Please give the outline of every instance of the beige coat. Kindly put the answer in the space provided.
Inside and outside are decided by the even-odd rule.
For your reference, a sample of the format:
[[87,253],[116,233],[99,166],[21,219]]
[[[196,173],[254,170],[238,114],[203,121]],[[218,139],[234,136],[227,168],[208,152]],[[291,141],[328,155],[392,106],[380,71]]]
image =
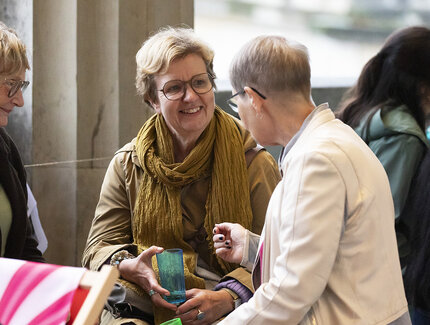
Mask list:
[[[132,233],[133,214],[141,177],[143,172],[140,166],[135,149],[135,139],[117,152],[109,165],[101,190],[100,199],[97,206],[82,260],[84,266],[94,270],[99,269],[118,250],[127,249],[134,253]],[[248,166],[251,204],[253,215],[253,231],[261,234],[268,202],[273,191],[280,178],[277,165],[272,156],[266,150],[255,150],[256,144],[248,132],[238,124],[243,140]],[[209,182],[209,177],[195,182],[183,188],[181,194],[183,214],[184,239],[194,247],[199,256],[207,265],[207,269],[221,276],[225,275],[221,270],[214,267],[213,257],[208,251],[206,236],[203,228],[205,212],[205,206]],[[232,274],[248,287],[252,289],[250,274],[240,268]],[[210,233],[207,240],[213,240]]]
[[262,283],[251,299],[228,316],[221,324],[242,324],[363,325],[410,324],[402,279],[394,229],[394,210],[387,176],[382,166],[374,154],[352,129],[335,118],[328,106],[312,118],[284,159],[282,165],[283,178],[276,188],[269,203],[265,225],[258,249],[262,251],[261,275],[258,261],[253,271]]

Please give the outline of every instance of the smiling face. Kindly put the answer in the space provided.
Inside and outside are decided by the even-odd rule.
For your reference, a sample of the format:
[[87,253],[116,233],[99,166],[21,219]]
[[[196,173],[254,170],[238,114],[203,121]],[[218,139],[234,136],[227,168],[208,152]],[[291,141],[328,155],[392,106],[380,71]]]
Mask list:
[[[8,93],[11,87],[5,83],[3,78],[0,82],[0,127],[5,127],[8,123],[8,118],[10,113],[11,113],[15,106],[22,107],[24,103],[22,92],[21,90],[18,90],[16,94],[12,97],[8,97]],[[15,75],[8,76],[4,79],[25,80],[25,71],[23,71]]]
[[[214,92],[211,90],[204,94],[196,94],[188,82],[186,85],[186,91],[184,95],[181,99],[173,101],[167,99],[162,91],[157,91],[157,97],[158,101],[152,104],[156,112],[163,115],[167,125],[173,136],[180,142],[185,142],[196,141],[197,139],[208,125],[214,114],[215,107]],[[183,58],[176,59],[170,64],[169,68],[165,74],[154,76],[155,84],[157,89],[161,90],[168,81],[175,80],[189,81],[195,76],[207,72],[206,66],[201,56],[194,54],[190,54]]]

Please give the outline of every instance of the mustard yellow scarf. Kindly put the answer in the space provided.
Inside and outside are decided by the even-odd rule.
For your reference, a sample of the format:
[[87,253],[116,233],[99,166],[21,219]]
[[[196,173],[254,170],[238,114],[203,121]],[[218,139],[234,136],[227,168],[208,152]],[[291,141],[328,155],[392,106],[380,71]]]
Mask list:
[[[216,108],[213,118],[198,140],[195,146],[182,163],[175,163],[172,137],[162,115],[156,114],[147,121],[141,129],[137,137],[136,148],[139,161],[144,172],[141,181],[134,213],[133,232],[134,243],[138,246],[139,253],[153,245],[169,248],[182,248],[184,253],[184,263],[186,288],[204,288],[205,284],[203,279],[194,275],[197,261],[197,255],[192,248],[183,238],[182,210],[180,196],[181,188],[205,176],[211,175],[211,179],[206,204],[206,212],[204,225],[210,250],[215,254],[211,235],[214,223],[229,222],[237,222],[249,229],[252,225],[252,213],[249,192],[249,182],[244,152],[243,141],[237,126],[231,117],[220,109]],[[236,266],[217,259],[222,269],[227,273],[233,270]],[[153,262],[154,269],[158,275],[158,269],[154,257]],[[157,317],[160,313],[156,311],[156,320],[164,320]]]

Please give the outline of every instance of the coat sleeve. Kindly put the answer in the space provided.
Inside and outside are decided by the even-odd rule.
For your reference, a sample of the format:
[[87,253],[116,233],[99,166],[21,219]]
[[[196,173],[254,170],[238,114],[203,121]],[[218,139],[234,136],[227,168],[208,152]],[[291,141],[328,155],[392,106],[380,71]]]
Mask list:
[[25,260],[37,262],[45,262],[45,260],[42,255],[42,254],[38,248],[38,242],[35,235],[33,226],[29,218],[26,218],[26,231],[25,229],[26,234],[24,249],[21,257],[20,258]]
[[313,304],[321,295],[326,287],[337,254],[344,221],[346,187],[342,177],[334,164],[326,156],[316,153],[309,153],[301,155],[290,165],[271,203],[271,209],[266,217],[270,219],[271,232],[265,238],[265,245],[270,245],[270,241],[275,242],[279,247],[280,254],[272,257],[275,261],[269,264],[274,266],[270,271],[270,280],[261,285],[250,300],[228,316],[221,324],[297,324],[302,320]]
[[[271,154],[264,150],[260,150],[248,166],[248,171],[250,186],[250,192],[251,206],[253,214],[252,233],[260,235],[264,225],[267,207],[273,191],[281,179],[277,164]],[[252,291],[255,291],[253,289],[251,275],[246,269],[240,267],[227,275],[222,279],[235,279]]]
[[125,175],[121,162],[123,155],[117,153],[111,162],[107,170],[101,189],[99,201],[97,205],[95,213],[82,259],[82,265],[90,269],[95,270],[100,269],[103,264],[107,262],[114,253],[122,249],[127,249],[133,251],[131,224],[131,214],[125,182]]

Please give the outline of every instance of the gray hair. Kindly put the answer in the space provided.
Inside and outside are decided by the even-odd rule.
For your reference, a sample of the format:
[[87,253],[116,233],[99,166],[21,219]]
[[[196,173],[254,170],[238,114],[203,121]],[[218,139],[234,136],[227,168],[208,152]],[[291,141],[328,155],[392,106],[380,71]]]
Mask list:
[[308,50],[305,46],[296,42],[292,42],[281,36],[259,36],[246,43],[242,48],[235,56],[230,67],[230,79],[233,87],[236,91],[240,91],[246,86],[255,88],[265,94],[272,91],[277,92],[286,91],[298,93],[302,93],[305,98],[310,98],[310,70]]

